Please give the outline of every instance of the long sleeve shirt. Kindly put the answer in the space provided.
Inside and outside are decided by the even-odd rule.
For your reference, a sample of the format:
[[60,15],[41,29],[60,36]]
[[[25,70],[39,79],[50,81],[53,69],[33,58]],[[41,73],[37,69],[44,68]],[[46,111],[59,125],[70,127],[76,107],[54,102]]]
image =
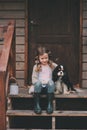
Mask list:
[[[43,64],[41,67],[41,71],[37,72],[36,69],[37,65],[34,65],[32,75],[32,84],[34,84],[38,81],[40,81],[44,84],[45,84],[50,80],[52,80],[52,73],[53,69],[48,65],[44,66]],[[58,65],[55,63],[53,63],[54,68]]]

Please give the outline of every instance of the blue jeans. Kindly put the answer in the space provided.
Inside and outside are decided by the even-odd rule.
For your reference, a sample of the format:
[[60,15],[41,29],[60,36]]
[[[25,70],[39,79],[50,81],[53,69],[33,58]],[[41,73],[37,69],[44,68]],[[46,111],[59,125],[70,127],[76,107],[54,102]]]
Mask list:
[[48,81],[48,83],[46,85],[46,87],[42,87],[42,83],[39,81],[34,84],[34,92],[37,93],[43,93],[43,91],[47,93],[54,93],[55,87],[54,82],[52,80]]

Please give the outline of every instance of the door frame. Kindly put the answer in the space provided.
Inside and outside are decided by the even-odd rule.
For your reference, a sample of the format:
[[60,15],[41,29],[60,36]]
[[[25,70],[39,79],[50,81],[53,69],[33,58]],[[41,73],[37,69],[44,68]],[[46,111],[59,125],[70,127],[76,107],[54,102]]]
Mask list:
[[[28,61],[29,47],[29,34],[28,36],[29,30],[28,29],[29,25],[28,22],[29,24],[28,19],[29,21],[28,10],[28,2],[29,4],[28,0],[26,0],[25,3],[25,63],[24,67],[25,71],[24,76],[24,84],[27,85],[28,85],[28,71],[29,67],[28,66]],[[82,8],[83,0],[80,0],[80,20],[79,18],[80,22],[80,26],[79,29],[80,27],[79,40],[80,47],[79,58],[79,69],[80,67],[79,74],[79,84],[81,88],[82,86],[82,27],[83,21],[82,17],[83,13]]]

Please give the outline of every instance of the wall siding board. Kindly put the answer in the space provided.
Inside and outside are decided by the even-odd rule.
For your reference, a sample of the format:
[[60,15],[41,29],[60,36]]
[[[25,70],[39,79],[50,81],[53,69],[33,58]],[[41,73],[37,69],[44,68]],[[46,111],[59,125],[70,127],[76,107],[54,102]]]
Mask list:
[[16,35],[23,36],[25,35],[25,29],[23,28],[16,28]]
[[0,11],[4,11],[2,10],[6,11],[10,11],[9,10],[13,11],[18,10],[24,10],[25,9],[24,4],[24,2],[15,3],[15,1],[13,5],[13,2],[8,3],[10,2],[4,2],[0,4]]
[[87,1],[83,2],[83,10],[86,11],[87,11]]
[[86,71],[82,73],[82,79],[86,79],[87,81],[87,71]]
[[87,80],[82,80],[82,86],[83,88],[87,88]]
[[84,28],[83,29],[83,36],[87,36],[87,27],[86,27]]
[[20,36],[16,36],[16,45],[24,45],[25,42],[25,38]]
[[18,54],[16,54],[16,61],[21,62],[21,61],[24,62],[24,54],[20,53]]
[[87,54],[83,54],[82,60],[83,62],[87,62]]
[[16,78],[24,79],[24,71],[16,71]]
[[16,62],[16,67],[17,69],[15,70],[22,70],[23,72],[24,68],[24,62]]
[[83,71],[87,71],[87,63],[82,63]]
[[[17,28],[20,27],[24,28],[25,26],[25,20],[20,19],[22,20],[18,19],[16,19],[15,22],[16,22],[16,26]],[[0,25],[4,25],[4,26],[8,24],[9,20],[10,19],[2,20],[4,19],[0,19]]]
[[83,19],[83,27],[87,27],[87,19]]
[[83,18],[87,18],[87,11],[83,11]]
[[25,51],[24,45],[16,45],[16,52],[18,53],[21,52],[19,53],[24,53]]
[[83,53],[87,53],[87,45],[83,45],[82,51]]
[[82,43],[83,45],[87,45],[87,37],[83,37],[82,39]]
[[25,15],[24,11],[16,11],[18,10],[12,11],[7,11],[3,10],[5,11],[0,11],[0,18],[2,18],[6,19],[7,18],[14,19],[17,18],[15,19],[19,18],[18,19],[26,17],[25,16]]

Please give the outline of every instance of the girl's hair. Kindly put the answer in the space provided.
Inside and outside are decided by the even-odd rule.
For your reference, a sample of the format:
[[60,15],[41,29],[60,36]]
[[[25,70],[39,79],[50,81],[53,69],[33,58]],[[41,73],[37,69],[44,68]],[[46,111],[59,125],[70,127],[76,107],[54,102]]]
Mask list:
[[[41,46],[37,48],[37,53],[35,58],[35,62],[37,66],[36,68],[36,72],[42,71],[41,70],[41,64],[39,60],[39,56],[44,54],[45,53],[49,54],[48,55],[48,56],[50,59],[51,51],[48,50],[44,47]],[[54,68],[53,63],[49,58],[48,64],[52,69]]]

